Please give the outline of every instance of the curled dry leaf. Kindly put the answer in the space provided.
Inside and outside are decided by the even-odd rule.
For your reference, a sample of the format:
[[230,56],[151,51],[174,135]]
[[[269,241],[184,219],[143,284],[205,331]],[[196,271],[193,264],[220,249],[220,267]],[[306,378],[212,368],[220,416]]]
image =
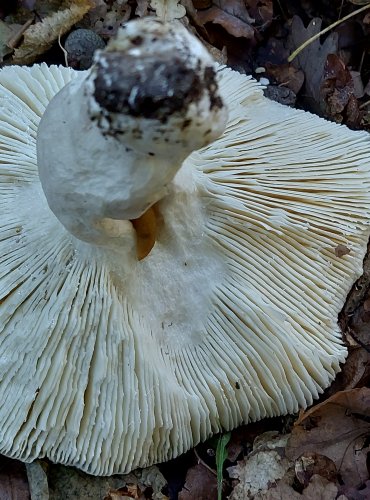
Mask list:
[[272,0],[246,0],[247,9],[251,17],[255,19],[256,25],[260,27],[260,29],[265,29],[271,24],[273,17],[273,4]]
[[28,28],[24,33],[23,41],[19,47],[15,50],[12,61],[15,64],[29,64],[35,61],[37,57],[47,51],[58,38],[65,33],[87,13],[92,6],[92,0],[79,0],[79,2],[72,2],[64,3],[61,9]]
[[370,389],[365,388],[339,392],[324,402],[301,414],[292,431],[286,450],[286,456],[290,459],[295,460],[303,454],[308,452],[321,454],[333,461],[345,485],[349,487],[358,487],[368,479],[367,460],[368,446],[365,438],[370,432]]
[[216,24],[221,26],[232,36],[239,38],[253,39],[255,32],[252,26],[254,19],[250,17],[244,3],[240,0],[230,0],[232,1],[218,0],[211,8],[204,10],[197,11],[197,21],[203,26],[208,23]]
[[344,122],[348,124],[355,125],[360,123],[361,114],[359,110],[359,106],[355,94],[355,87],[351,73],[341,59],[335,54],[328,54],[324,69],[324,77],[321,86],[321,97],[323,102],[322,107],[326,116],[339,123]]

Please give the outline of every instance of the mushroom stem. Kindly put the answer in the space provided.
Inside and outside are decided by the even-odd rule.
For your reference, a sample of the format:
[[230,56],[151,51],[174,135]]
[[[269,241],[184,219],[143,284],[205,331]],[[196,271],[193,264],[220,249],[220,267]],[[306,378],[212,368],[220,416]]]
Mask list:
[[138,219],[155,203],[167,194],[169,185],[185,159],[191,152],[210,143],[222,133],[226,125],[227,113],[219,94],[213,62],[205,48],[181,24],[167,25],[152,18],[132,22],[125,26],[105,50],[97,53],[94,67],[87,73],[82,73],[53,98],[43,116],[38,130],[37,149],[40,180],[50,208],[68,231],[78,238],[94,244],[122,248],[123,240],[134,237],[132,227],[128,221]]

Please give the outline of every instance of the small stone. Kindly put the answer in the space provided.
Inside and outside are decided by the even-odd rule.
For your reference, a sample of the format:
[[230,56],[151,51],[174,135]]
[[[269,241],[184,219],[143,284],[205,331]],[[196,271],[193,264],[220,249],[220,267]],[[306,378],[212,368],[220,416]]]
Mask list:
[[65,42],[65,49],[68,55],[68,63],[72,68],[84,70],[89,68],[92,64],[94,52],[98,49],[102,49],[105,47],[105,43],[102,38],[93,31],[88,29],[77,29],[69,34]]
[[262,76],[259,80],[259,83],[262,85],[266,85],[267,87],[270,83],[270,82],[267,78],[263,77]]

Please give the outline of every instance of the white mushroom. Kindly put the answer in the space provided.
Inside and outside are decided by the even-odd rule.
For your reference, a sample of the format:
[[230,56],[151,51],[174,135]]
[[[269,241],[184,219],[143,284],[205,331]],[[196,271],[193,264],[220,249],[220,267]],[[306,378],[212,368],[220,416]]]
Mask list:
[[[207,146],[224,129],[225,113],[213,76],[212,64],[203,49],[183,28],[146,20],[129,23],[116,42],[97,56],[97,66],[85,74],[39,64],[30,68],[6,67],[0,73],[0,216],[0,452],[26,461],[45,456],[56,462],[74,465],[90,473],[104,475],[127,471],[174,457],[218,431],[261,418],[293,412],[310,404],[333,380],[347,354],[336,319],[350,288],[361,272],[369,231],[370,209],[369,139],[366,135],[266,100],[256,81],[223,67],[218,72],[220,93],[229,108],[229,119],[223,136]],[[147,223],[153,242],[139,261],[135,253]],[[146,71],[158,55],[159,79]],[[339,258],[334,250],[341,244],[351,251]],[[146,77],[126,91],[139,73]],[[36,141],[38,150],[39,179],[36,156]]]

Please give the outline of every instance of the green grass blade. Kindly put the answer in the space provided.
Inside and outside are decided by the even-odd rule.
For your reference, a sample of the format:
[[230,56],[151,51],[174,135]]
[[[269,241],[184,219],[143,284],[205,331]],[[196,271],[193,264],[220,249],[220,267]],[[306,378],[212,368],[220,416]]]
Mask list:
[[218,500],[222,500],[223,473],[223,467],[224,463],[227,458],[228,454],[226,448],[227,445],[230,440],[231,434],[232,433],[228,433],[221,436],[220,437],[217,444],[216,453],[217,480]]

